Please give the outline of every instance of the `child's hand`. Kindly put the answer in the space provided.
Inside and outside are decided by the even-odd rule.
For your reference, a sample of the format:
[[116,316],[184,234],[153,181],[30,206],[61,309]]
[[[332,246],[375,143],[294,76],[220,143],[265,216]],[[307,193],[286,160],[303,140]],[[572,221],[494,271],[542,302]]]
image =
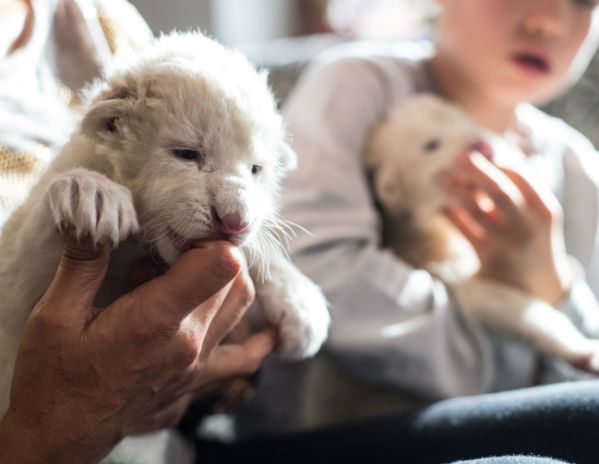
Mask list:
[[517,170],[500,167],[478,152],[471,152],[458,157],[452,168],[441,175],[440,180],[455,201],[444,209],[445,214],[472,244],[481,262],[480,276],[502,282],[519,288],[554,305],[558,304],[571,287],[572,273],[566,253],[563,232],[563,215],[560,204],[549,189],[539,184],[522,167]]

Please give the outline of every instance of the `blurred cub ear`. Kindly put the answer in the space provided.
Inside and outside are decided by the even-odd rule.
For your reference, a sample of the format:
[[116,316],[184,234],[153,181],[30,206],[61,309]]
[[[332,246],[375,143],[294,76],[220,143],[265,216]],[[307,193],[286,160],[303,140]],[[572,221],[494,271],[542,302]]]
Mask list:
[[288,171],[293,170],[297,168],[298,161],[297,156],[295,152],[288,143],[284,142],[282,146],[279,157],[279,162],[280,166],[284,171]]
[[82,130],[84,134],[97,141],[107,141],[113,139],[121,133],[127,124],[128,119],[132,116],[134,109],[136,98],[133,92],[129,89],[123,87],[121,88],[110,88],[104,91],[94,100],[89,109],[82,122]]
[[364,164],[368,171],[374,171],[383,161],[387,153],[392,145],[388,139],[387,129],[385,125],[380,125],[371,130],[366,144],[364,156]]

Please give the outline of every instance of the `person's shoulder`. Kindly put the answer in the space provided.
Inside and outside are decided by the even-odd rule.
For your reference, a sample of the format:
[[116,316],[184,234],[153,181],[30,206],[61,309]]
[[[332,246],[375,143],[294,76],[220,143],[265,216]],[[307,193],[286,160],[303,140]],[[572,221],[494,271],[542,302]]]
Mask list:
[[530,104],[521,104],[518,109],[518,120],[526,125],[538,137],[542,137],[542,141],[543,145],[555,144],[577,151],[597,151],[590,140],[575,128],[559,117],[553,116]]
[[346,44],[337,45],[326,50],[314,58],[306,71],[300,78],[300,87],[314,88],[319,90],[328,89],[329,94],[347,95],[347,92],[373,94],[381,91],[385,92],[391,89],[404,89],[407,93],[416,86],[415,82],[420,80],[425,60],[431,56],[433,48],[429,41],[395,41],[393,42],[354,42]]
[[518,109],[518,120],[524,123],[532,133],[541,149],[546,152],[558,150],[565,157],[564,164],[565,169],[572,169],[589,173],[593,172],[594,177],[599,176],[599,154],[590,140],[578,130],[559,117],[553,116],[530,104],[523,104]]

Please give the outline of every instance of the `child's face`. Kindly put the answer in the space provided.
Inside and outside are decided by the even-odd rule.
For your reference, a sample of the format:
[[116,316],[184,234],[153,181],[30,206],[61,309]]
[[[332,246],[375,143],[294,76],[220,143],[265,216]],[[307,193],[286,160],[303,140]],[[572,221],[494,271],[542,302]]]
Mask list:
[[445,62],[457,67],[455,71],[464,75],[466,82],[475,84],[506,103],[516,103],[520,101],[542,101],[553,97],[581,76],[595,50],[598,27],[593,27],[595,7],[599,0],[437,0],[444,7],[438,23],[438,53],[444,55]]

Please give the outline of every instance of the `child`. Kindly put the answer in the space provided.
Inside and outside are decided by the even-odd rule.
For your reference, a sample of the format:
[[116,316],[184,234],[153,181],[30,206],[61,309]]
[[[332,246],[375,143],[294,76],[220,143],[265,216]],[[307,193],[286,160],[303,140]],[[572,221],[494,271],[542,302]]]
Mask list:
[[[392,108],[414,93],[434,92],[462,107],[480,125],[506,137],[527,153],[531,170],[543,177],[547,185],[537,186],[528,174],[503,171],[478,153],[467,153],[442,179],[448,194],[447,215],[473,243],[481,261],[481,274],[520,288],[564,311],[586,334],[599,336],[594,330],[599,314],[599,260],[598,235],[599,175],[595,150],[584,137],[561,121],[543,114],[528,103],[541,103],[563,91],[579,78],[597,47],[596,0],[438,0],[442,11],[437,19],[434,50],[417,54],[400,44],[372,51],[349,49],[326,57],[305,76],[286,105],[286,117],[300,161],[298,170],[288,178],[282,216],[308,229],[312,234],[300,234],[292,243],[292,257],[303,271],[322,286],[330,301],[333,322],[327,352],[341,369],[365,385],[377,386],[379,400],[384,391],[407,392],[429,400],[524,387],[532,383],[538,356],[531,348],[490,332],[463,316],[443,283],[424,271],[410,268],[382,245],[380,220],[362,166],[363,149],[370,130]],[[273,368],[264,373],[264,390],[271,391],[276,384],[296,385],[294,401],[269,402],[258,399],[254,406],[264,416],[263,427],[281,430],[306,426],[306,413],[300,405],[316,401],[306,390],[306,368]],[[568,377],[572,372],[552,361],[544,373],[542,382]],[[481,209],[474,199],[482,190],[495,201],[494,210]],[[332,395],[314,409],[337,402],[342,389],[335,384],[327,386]],[[367,407],[368,413],[388,411],[390,403],[378,409],[372,404]],[[363,396],[348,408],[355,417]],[[534,248],[533,259],[522,250]]]

